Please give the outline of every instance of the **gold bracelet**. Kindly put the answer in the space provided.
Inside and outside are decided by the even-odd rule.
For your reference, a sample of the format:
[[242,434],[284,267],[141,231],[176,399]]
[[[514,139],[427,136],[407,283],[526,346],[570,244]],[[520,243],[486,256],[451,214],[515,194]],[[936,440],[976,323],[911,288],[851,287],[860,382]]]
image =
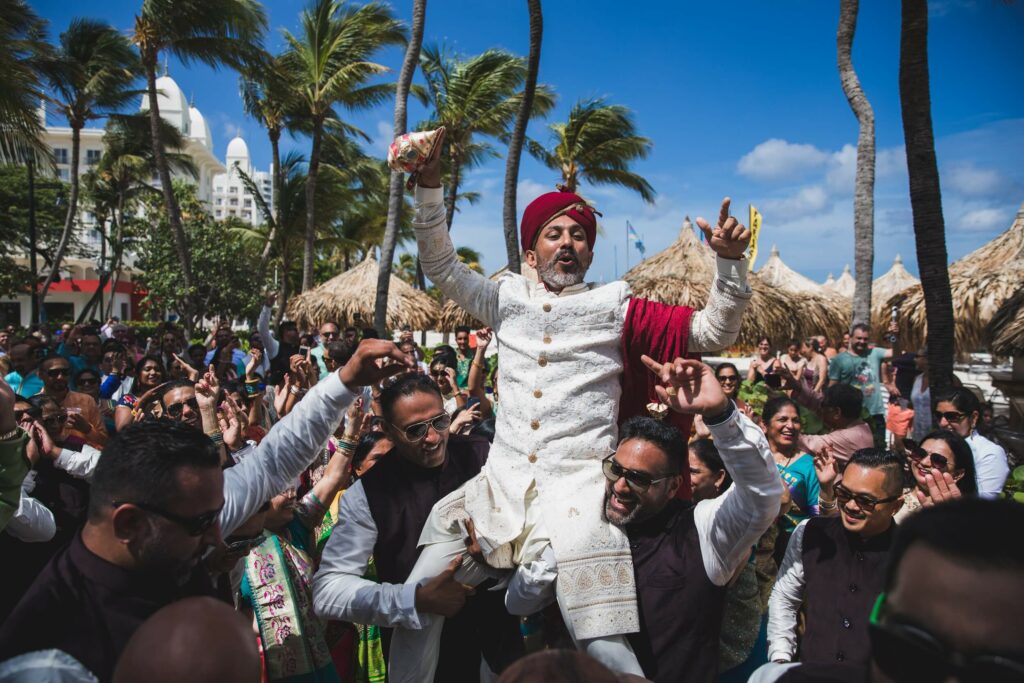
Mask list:
[[483,371],[487,372],[487,368],[486,366],[479,363],[475,360],[472,360],[472,365],[478,368]]

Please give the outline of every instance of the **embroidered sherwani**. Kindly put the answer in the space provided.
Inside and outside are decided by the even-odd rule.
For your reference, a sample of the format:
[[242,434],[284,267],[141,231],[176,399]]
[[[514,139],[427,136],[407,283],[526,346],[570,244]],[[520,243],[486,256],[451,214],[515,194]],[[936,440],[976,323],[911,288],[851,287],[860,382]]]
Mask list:
[[[441,189],[417,188],[416,230],[420,261],[427,276],[450,298],[493,329],[498,343],[500,408],[489,459],[479,475],[438,503],[420,541],[429,544],[456,530],[458,517],[471,517],[490,565],[506,567],[536,559],[537,538],[550,542],[559,568],[558,594],[580,640],[633,632],[639,628],[630,550],[624,534],[605,520],[602,511],[605,485],[600,461],[615,449],[623,365],[622,336],[631,291],[623,280],[604,285],[580,284],[555,293],[515,273],[491,282],[458,261],[446,228]],[[724,348],[734,340],[750,291],[745,282],[745,262],[719,260],[719,274],[705,310],[694,313],[690,325],[689,351],[706,351]]]

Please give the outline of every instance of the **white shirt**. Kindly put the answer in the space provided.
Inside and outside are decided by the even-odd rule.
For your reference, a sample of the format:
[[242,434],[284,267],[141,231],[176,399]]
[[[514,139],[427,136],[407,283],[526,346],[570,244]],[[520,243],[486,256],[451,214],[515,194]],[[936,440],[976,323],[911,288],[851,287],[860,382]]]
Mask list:
[[977,431],[972,431],[971,435],[966,439],[972,450],[975,464],[978,495],[983,498],[995,498],[1002,491],[1009,472],[1008,462],[1005,450],[997,444],[980,435]]
[[[264,363],[268,369],[271,360],[277,357],[279,350],[279,343],[271,333],[269,324],[272,311],[271,307],[264,305],[257,320],[257,329],[264,347]],[[264,371],[264,378],[266,375],[266,371]]]
[[320,616],[358,623],[419,630],[429,624],[430,615],[419,615],[415,608],[415,594],[417,583],[403,584],[379,583],[363,578],[368,566],[378,534],[361,481],[356,481],[341,498],[337,523],[323,551],[320,566],[314,577],[313,594],[315,612]]
[[[24,542],[45,542],[51,540],[56,532],[56,524],[52,511],[41,502],[30,495],[35,486],[35,471],[30,471],[23,482],[18,508],[4,529],[13,537]],[[90,480],[101,452],[91,446],[83,445],[83,450],[79,452],[63,449],[54,462],[55,467],[62,469],[77,478]]]
[[[783,487],[763,431],[737,409],[722,423],[708,425],[725,466],[734,483],[718,497],[701,501],[694,508],[694,519],[706,575],[716,586],[725,586],[749,556],[751,547],[770,525],[778,513]],[[547,557],[520,567],[510,584],[506,596],[506,606],[511,614],[527,615],[538,611],[555,599],[553,583],[557,569]]]

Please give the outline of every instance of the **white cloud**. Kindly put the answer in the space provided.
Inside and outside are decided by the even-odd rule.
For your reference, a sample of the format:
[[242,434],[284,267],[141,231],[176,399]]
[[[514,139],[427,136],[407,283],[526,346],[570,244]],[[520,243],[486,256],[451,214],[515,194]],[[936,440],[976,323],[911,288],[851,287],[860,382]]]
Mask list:
[[372,144],[374,148],[380,150],[386,154],[389,146],[394,138],[394,128],[392,123],[384,120],[379,120],[376,125],[376,136],[372,136],[373,138]]
[[962,215],[959,222],[959,228],[966,231],[985,231],[992,230],[1004,227],[1009,223],[1007,212],[1001,209],[988,208],[971,210]]
[[[839,150],[831,154],[828,163],[828,169],[826,173],[826,183],[831,191],[846,194],[852,194],[855,188],[857,153],[856,145],[847,143]],[[876,150],[875,166],[876,184],[878,180],[906,172],[905,151],[903,147],[892,147]]]
[[944,187],[966,196],[980,197],[998,194],[1006,188],[1006,182],[1001,173],[993,169],[979,168],[971,162],[966,162],[945,167],[942,177]]
[[772,199],[765,201],[763,207],[764,215],[778,221],[790,221],[820,213],[826,209],[830,203],[828,194],[822,186],[816,185],[803,187],[793,195],[780,199]]
[[829,154],[810,144],[794,144],[781,139],[773,138],[757,145],[753,150],[742,157],[737,164],[737,172],[752,179],[764,181],[772,181],[785,180],[803,176],[809,171],[822,167],[829,159]]

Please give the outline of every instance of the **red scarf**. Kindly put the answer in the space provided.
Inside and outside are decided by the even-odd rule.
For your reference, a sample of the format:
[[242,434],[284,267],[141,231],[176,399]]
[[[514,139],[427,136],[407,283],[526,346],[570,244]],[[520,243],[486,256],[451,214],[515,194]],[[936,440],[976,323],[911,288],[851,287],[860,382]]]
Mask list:
[[[629,303],[622,336],[622,347],[624,367],[622,377],[622,395],[619,414],[619,424],[636,415],[649,415],[645,405],[650,402],[660,402],[654,389],[659,382],[657,378],[641,361],[641,355],[647,355],[659,362],[669,362],[679,357],[700,359],[700,354],[687,352],[691,317],[695,310],[688,307],[668,305],[644,299],[633,297]],[[669,411],[665,421],[679,429],[688,441],[690,436],[693,418],[689,415]],[[688,466],[683,466],[683,484],[680,488],[677,497],[689,500],[691,493]]]

